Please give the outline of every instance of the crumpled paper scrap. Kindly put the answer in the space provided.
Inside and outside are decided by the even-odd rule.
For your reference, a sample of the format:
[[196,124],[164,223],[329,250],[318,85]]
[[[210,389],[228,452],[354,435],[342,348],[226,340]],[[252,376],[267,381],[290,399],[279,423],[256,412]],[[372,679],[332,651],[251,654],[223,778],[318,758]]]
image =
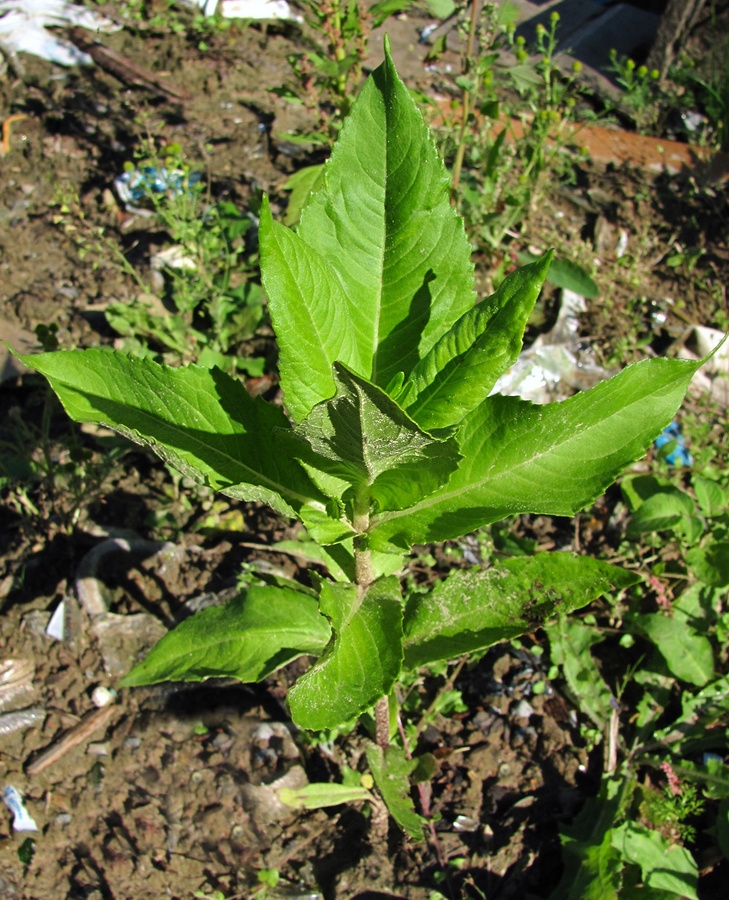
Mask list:
[[94,31],[117,31],[121,26],[85,7],[63,0],[0,0],[0,48],[7,55],[12,57],[19,52],[25,52],[63,66],[82,65],[91,65],[93,61],[89,55],[80,50],[70,42],[46,30],[48,26],[65,27],[75,26]]

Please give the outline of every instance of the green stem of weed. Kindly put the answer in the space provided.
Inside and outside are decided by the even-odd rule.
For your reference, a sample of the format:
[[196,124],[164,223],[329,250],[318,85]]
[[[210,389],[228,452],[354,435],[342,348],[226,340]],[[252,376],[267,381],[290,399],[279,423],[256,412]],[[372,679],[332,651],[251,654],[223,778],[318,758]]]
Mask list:
[[[367,545],[367,531],[369,527],[370,505],[370,496],[368,490],[363,490],[357,494],[354,501],[353,520],[353,525],[357,535],[354,540],[354,552],[355,578],[360,600],[374,580],[371,557],[371,552]],[[389,745],[389,734],[390,726],[389,703],[388,697],[384,696],[378,700],[375,709],[375,732],[377,744],[385,751]]]
[[[345,59],[346,54],[342,32],[341,9],[340,0],[333,0],[332,4],[333,26],[333,34],[337,36],[332,48],[336,60],[339,64]],[[340,100],[344,100],[347,95],[347,77],[346,73],[341,73],[337,76],[336,83],[336,90]]]
[[[457,147],[453,168],[451,191],[454,198],[460,181],[466,146],[466,133],[473,103],[474,90],[463,88],[463,94],[462,115]],[[472,0],[467,46],[462,68],[462,73],[465,78],[471,70],[471,65],[473,60],[478,19],[481,5],[480,0]]]
[[367,532],[369,528],[370,506],[370,500],[369,491],[365,489],[356,494],[354,501],[352,524],[356,534],[354,541],[355,579],[361,598],[374,579],[371,561],[371,552],[367,545]]

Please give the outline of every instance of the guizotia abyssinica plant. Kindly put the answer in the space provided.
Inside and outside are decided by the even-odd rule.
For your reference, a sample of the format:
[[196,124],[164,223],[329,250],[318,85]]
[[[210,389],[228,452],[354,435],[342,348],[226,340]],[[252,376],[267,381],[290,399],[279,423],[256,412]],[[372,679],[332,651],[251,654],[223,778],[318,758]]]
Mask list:
[[476,303],[470,249],[461,220],[449,201],[449,179],[427,129],[396,72],[387,47],[385,62],[368,78],[327,164],[324,186],[310,196],[296,232],[276,223],[264,202],[260,224],[262,275],[280,351],[280,375],[286,409],[249,395],[241,383],[214,368],[174,368],[99,349],[22,357],[26,364],[47,377],[72,419],[109,424],[190,475],[233,498],[267,504],[284,517],[298,518],[329,555],[331,579],[311,574],[312,586],[255,584],[225,606],[204,609],[172,630],[122,682],[126,686],[226,675],[254,683],[300,655],[317,657],[288,693],[289,712],[298,727],[315,730],[334,728],[374,708],[376,735],[367,755],[376,784],[397,821],[417,838],[423,829],[407,795],[410,763],[391,735],[391,692],[401,673],[438,660],[453,658],[534,629],[552,614],[578,608],[604,592],[634,583],[634,576],[598,561],[564,552],[510,559],[486,569],[456,570],[427,592],[405,596],[397,573],[412,545],[453,539],[509,515],[525,512],[570,516],[598,496],[671,420],[699,363],[655,358],[629,367],[606,382],[562,402],[539,406],[511,396],[490,395],[496,380],[515,360],[550,260],[549,254],[509,275],[494,295]]

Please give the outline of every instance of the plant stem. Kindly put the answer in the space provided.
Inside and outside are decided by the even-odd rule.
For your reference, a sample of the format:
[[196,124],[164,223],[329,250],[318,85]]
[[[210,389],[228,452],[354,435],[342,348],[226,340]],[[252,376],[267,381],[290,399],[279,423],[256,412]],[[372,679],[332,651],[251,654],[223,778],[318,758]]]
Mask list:
[[[462,116],[459,134],[456,156],[454,161],[451,188],[452,195],[454,196],[459,184],[462,167],[466,146],[466,133],[468,126],[474,90],[464,88],[463,95]],[[462,73],[465,77],[469,74],[474,57],[475,40],[480,4],[480,0],[472,0],[470,24],[466,51],[462,67]]]
[[369,491],[363,490],[355,497],[352,522],[356,535],[354,539],[354,549],[355,581],[359,590],[360,598],[364,595],[365,591],[374,580],[371,562],[371,552],[367,545],[367,533],[369,526],[370,502]]
[[[342,63],[346,57],[346,51],[344,45],[345,38],[342,32],[342,20],[341,15],[340,0],[336,0],[332,3],[333,29],[332,49],[335,60],[339,63]],[[347,74],[340,72],[336,80],[336,91],[343,104],[345,103],[347,94]],[[343,110],[343,114],[346,114],[347,110]]]
[[389,729],[390,725],[389,704],[388,696],[387,695],[378,700],[375,709],[375,733],[376,741],[383,751],[389,747]]
[[[360,601],[374,580],[371,558],[371,552],[366,544],[369,524],[370,500],[369,491],[364,490],[355,497],[353,515],[353,526],[357,533],[354,542],[355,579],[358,589]],[[375,708],[375,720],[376,742],[385,751],[389,745],[389,707],[388,696],[379,699]]]

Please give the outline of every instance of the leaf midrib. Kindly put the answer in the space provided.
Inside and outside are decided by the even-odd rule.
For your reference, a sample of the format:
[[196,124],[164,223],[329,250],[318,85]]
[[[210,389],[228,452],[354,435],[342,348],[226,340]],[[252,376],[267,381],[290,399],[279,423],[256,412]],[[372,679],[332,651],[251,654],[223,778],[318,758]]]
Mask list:
[[[322,355],[326,359],[328,359],[328,353],[327,346],[322,338],[317,319],[312,313],[309,304],[304,304],[303,308],[310,326],[314,332]],[[277,238],[277,243],[279,247],[280,254],[285,264],[288,274],[292,281],[296,282],[297,279],[291,266],[286,259],[286,255],[281,244]],[[337,275],[336,280],[338,284],[341,284],[341,280]],[[327,265],[325,260],[322,260],[323,265]],[[334,275],[333,270],[329,267]]]
[[[581,432],[568,435],[565,440],[553,442],[542,450],[517,463],[505,468],[501,468],[497,473],[474,482],[470,482],[452,491],[433,494],[408,509],[389,511],[375,517],[372,530],[376,530],[380,526],[403,517],[410,517],[422,511],[480,489],[498,477],[500,479],[514,473],[527,466],[532,465],[540,459],[554,452],[555,448],[566,449],[572,441],[583,441],[590,431],[604,427],[606,423],[618,416],[623,417],[632,406],[645,401],[647,394],[641,394],[633,403],[619,408]],[[473,459],[477,458],[479,454],[473,454]],[[617,451],[613,450],[609,455],[613,455]],[[632,439],[628,437],[627,443]]]
[[[258,482],[244,481],[233,482],[229,487],[247,483],[253,486],[268,487],[283,497],[288,497],[306,504],[324,508],[321,502],[301,494],[263,474],[239,459],[190,434],[189,430],[177,425],[173,421],[164,424],[172,435],[185,435],[190,442],[208,451],[222,460],[228,460],[236,469],[255,475]],[[100,423],[116,431],[123,428],[135,432],[138,436],[137,443],[144,445],[154,444],[163,448],[167,447],[176,455],[181,456],[186,451],[173,447],[169,441],[163,441],[157,438],[144,436],[137,427],[130,427],[120,424],[112,424],[101,420]],[[117,404],[127,409],[133,409],[137,416],[154,424],[159,424],[160,418],[142,409],[131,407],[127,402],[109,398],[108,402]],[[93,402],[93,396],[59,379],[55,379],[63,384],[69,393],[74,393]],[[203,460],[219,478],[221,473],[201,454],[197,453],[194,458]],[[206,418],[206,424],[213,430],[212,434],[219,434],[212,423]],[[247,433],[234,432],[231,436],[238,438],[243,436]],[[194,411],[204,418],[204,414],[199,410]],[[200,469],[195,463],[189,463],[195,468]],[[165,404],[169,413],[169,407]]]

